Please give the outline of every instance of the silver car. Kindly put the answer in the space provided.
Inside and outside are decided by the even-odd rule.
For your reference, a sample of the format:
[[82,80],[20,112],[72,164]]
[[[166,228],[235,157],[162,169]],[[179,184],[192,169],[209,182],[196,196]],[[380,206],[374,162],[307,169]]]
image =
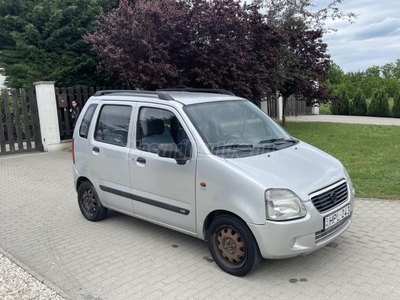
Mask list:
[[98,221],[105,218],[110,209],[182,232],[207,241],[211,255],[221,269],[232,275],[243,276],[253,270],[262,259],[277,259],[296,256],[314,251],[330,242],[341,234],[351,223],[355,194],[350,178],[344,167],[337,159],[310,145],[293,138],[256,106],[249,101],[222,90],[182,90],[139,91],[99,91],[88,100],[76,124],[73,139],[74,178],[79,207],[84,217],[91,221]]

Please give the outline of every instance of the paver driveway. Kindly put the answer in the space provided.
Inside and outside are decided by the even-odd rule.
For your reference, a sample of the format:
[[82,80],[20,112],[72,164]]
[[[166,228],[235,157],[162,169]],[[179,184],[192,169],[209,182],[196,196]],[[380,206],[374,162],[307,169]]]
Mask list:
[[223,273],[211,259],[205,242],[149,223],[111,211],[106,220],[96,223],[87,222],[82,216],[78,208],[72,181],[71,153],[59,152],[0,157],[0,248],[61,291],[63,296],[72,299],[270,299],[400,299],[400,201],[357,199],[353,223],[343,235],[324,248],[307,256],[283,260],[264,261],[260,268],[244,278],[236,278]]

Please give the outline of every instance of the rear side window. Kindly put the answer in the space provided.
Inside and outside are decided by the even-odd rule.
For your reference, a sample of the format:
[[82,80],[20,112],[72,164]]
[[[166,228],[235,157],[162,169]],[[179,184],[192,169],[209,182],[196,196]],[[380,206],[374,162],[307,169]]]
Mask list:
[[116,105],[104,105],[101,110],[97,123],[94,137],[96,141],[102,142],[106,143],[125,147],[127,144],[130,121],[131,116],[132,108],[131,106]]
[[88,137],[88,133],[93,115],[96,109],[97,105],[98,104],[92,104],[94,105],[90,105],[85,114],[80,127],[79,132],[79,136],[83,138],[87,138]]

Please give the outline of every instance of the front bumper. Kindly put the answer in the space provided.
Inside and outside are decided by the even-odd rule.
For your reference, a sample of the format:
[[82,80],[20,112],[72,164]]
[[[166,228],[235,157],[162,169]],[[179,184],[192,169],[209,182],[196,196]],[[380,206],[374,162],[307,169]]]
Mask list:
[[[307,215],[303,218],[291,221],[278,222],[268,221],[262,225],[248,224],[258,243],[261,254],[265,259],[276,259],[292,257],[307,253],[312,252],[326,245],[336,238],[348,228],[351,223],[355,197],[353,192],[349,192],[348,200],[342,203],[338,206],[322,214],[316,209],[311,201],[304,203],[307,210]],[[323,219],[327,216],[350,204],[351,215],[344,219],[328,230],[324,231]]]

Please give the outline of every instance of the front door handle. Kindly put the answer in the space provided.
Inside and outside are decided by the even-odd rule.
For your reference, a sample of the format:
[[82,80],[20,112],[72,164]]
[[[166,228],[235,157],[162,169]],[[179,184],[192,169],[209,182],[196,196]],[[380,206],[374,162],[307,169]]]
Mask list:
[[145,164],[146,163],[146,159],[141,157],[138,157],[137,160],[138,163],[142,163]]
[[99,153],[100,151],[101,150],[97,147],[93,147],[92,151],[93,149],[93,152]]

